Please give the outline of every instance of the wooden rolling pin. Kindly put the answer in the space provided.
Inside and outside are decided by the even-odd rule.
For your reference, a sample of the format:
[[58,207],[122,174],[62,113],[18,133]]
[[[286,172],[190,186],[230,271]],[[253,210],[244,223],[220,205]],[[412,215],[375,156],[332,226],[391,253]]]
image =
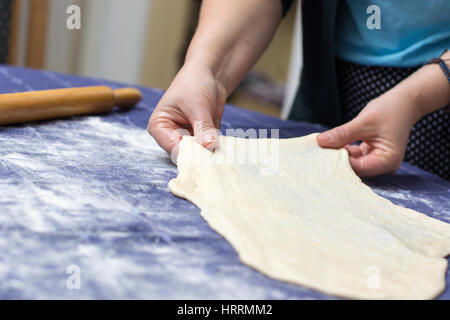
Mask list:
[[123,108],[127,108],[132,107],[142,99],[142,95],[139,90],[132,88],[123,88],[114,90],[106,86],[93,86],[91,87],[84,87],[36,91],[5,94],[0,94],[0,125],[21,123],[35,121],[67,117],[78,115],[93,114],[110,112],[116,106]]

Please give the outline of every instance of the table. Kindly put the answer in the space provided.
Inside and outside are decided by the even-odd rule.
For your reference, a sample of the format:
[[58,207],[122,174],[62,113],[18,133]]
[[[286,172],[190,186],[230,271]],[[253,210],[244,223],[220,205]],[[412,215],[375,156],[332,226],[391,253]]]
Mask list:
[[[117,111],[106,115],[90,116],[20,125],[0,127],[0,299],[48,299],[229,299],[327,299],[334,298],[303,287],[271,279],[242,264],[233,248],[201,218],[198,208],[189,202],[175,197],[168,191],[167,184],[177,173],[176,167],[145,131],[148,118],[161,96],[163,91],[141,87],[144,99],[137,107],[129,111]],[[397,204],[412,208],[444,221],[450,222],[450,183],[410,165],[404,163],[396,175],[365,180],[376,192]],[[94,85],[108,85],[117,89],[124,85],[101,80],[0,65],[0,93]],[[285,121],[227,105],[222,124],[224,128],[280,128],[280,138],[299,136],[326,129],[318,125]],[[450,298],[449,287],[439,298]],[[450,280],[450,275],[447,271],[447,285]],[[80,289],[76,289],[79,279]]]

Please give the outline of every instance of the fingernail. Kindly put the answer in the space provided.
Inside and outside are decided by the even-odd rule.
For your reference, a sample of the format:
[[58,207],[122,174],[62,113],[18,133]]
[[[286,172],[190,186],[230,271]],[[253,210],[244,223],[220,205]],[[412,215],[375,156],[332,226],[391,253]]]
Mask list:
[[208,149],[209,151],[213,151],[215,149],[216,143],[216,136],[212,135],[207,135],[204,140],[203,143],[204,147]]
[[332,142],[332,135],[328,133],[321,133],[320,135],[322,140],[325,142],[329,143]]

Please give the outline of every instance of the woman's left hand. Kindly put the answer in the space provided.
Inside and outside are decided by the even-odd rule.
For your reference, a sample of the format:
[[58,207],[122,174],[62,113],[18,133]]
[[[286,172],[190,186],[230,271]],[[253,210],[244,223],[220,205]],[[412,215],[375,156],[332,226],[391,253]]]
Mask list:
[[[394,173],[400,166],[403,160],[411,128],[420,117],[418,110],[413,100],[401,94],[394,89],[371,101],[359,114],[356,118],[345,124],[320,134],[317,138],[319,145],[326,148],[339,148],[343,147],[348,151],[350,163],[355,172],[360,176],[373,176],[386,173]],[[350,144],[359,141],[363,142],[359,145],[352,145]]]
[[[422,116],[439,109],[450,105],[450,87],[447,79],[439,66],[435,64],[429,65],[424,66],[381,96],[371,101],[360,113],[355,119],[343,125],[318,135],[317,140],[322,147],[329,148],[338,148],[345,147],[349,153],[350,163],[355,172],[360,176],[370,176],[395,172],[400,166],[404,156],[411,128]],[[441,55],[446,61],[450,61],[450,50]],[[350,144],[358,141],[363,141],[359,146]]]

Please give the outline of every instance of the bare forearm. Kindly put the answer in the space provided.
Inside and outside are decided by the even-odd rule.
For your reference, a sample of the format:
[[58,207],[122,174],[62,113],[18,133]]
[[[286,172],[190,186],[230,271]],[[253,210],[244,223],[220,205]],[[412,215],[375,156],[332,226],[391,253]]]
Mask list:
[[[416,109],[413,115],[415,122],[427,114],[450,105],[450,85],[441,68],[436,64],[423,66],[423,67],[406,79],[393,89],[394,93],[399,93],[403,95],[412,102],[412,106]],[[448,52],[441,58],[446,59],[450,59],[450,52]]]
[[232,92],[268,46],[281,19],[282,9],[280,0],[204,0],[202,6],[199,24],[188,51],[185,63],[207,68],[212,72],[217,81],[221,84],[228,95]]

